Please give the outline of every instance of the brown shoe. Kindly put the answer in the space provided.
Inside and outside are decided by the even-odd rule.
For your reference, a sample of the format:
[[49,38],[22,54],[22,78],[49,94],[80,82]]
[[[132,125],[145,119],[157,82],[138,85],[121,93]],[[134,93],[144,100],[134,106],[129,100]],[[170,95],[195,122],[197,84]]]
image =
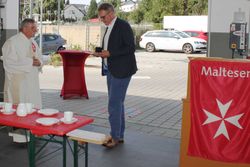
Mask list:
[[[107,136],[105,140],[104,144],[108,142],[111,142],[109,141],[113,138],[111,136]],[[124,139],[122,138],[117,141],[120,143],[124,143]]]
[[124,139],[119,139],[118,142],[120,143],[124,143]]
[[111,149],[112,148],[116,147],[119,143],[119,141],[117,140],[115,140],[111,138],[112,139],[102,145],[104,146]]

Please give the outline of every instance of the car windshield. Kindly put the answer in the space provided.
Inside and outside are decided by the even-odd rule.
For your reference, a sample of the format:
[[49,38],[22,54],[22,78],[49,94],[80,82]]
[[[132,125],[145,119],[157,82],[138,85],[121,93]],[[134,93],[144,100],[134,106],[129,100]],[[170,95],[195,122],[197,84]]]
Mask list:
[[178,31],[174,32],[183,38],[189,38],[191,37],[187,34],[183,32]]

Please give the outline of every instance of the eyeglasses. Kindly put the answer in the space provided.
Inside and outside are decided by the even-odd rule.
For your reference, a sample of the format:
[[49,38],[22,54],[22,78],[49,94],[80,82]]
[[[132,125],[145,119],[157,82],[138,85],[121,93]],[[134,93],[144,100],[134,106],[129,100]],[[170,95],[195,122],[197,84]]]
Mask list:
[[107,14],[103,16],[99,16],[99,19],[104,20],[105,18],[110,12],[107,13]]

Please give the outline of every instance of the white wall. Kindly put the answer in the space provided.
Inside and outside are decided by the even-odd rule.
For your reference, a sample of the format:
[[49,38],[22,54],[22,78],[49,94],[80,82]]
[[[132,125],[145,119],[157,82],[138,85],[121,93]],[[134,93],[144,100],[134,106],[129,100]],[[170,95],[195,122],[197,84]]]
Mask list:
[[250,1],[248,0],[209,0],[209,17],[208,28],[209,32],[229,32],[229,27],[230,25],[233,21],[234,16],[234,12],[237,12],[241,7],[241,11],[245,12],[246,21],[249,24]]
[[7,0],[5,6],[5,8],[1,9],[1,16],[3,19],[4,29],[18,29],[19,7],[19,0]]

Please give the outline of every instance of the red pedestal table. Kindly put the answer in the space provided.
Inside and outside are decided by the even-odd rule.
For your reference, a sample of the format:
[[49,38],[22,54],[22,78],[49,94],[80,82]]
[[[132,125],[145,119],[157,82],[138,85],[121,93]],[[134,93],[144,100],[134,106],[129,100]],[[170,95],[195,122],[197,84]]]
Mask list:
[[90,55],[90,52],[79,51],[67,50],[64,50],[57,52],[61,55],[63,63],[64,82],[61,90],[61,94],[60,96],[64,99],[77,96],[82,97],[86,97],[88,100],[88,94],[85,79],[84,67],[86,58]]

